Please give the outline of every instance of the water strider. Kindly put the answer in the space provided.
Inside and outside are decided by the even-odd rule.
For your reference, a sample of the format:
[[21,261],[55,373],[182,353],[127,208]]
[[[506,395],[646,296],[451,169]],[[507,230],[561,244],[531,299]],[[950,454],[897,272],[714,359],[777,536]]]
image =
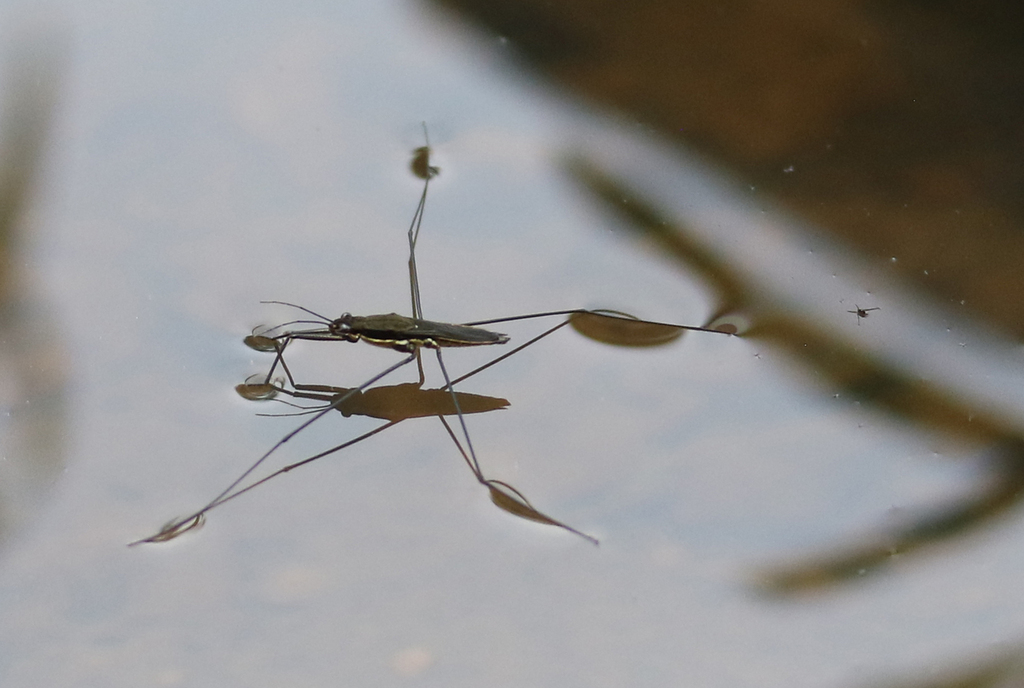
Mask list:
[[869,317],[869,312],[872,311],[880,310],[880,307],[862,308],[855,304],[855,310],[849,310],[846,312],[853,314],[857,317],[857,324],[860,325],[860,321],[861,319]]
[[[585,336],[606,343],[627,346],[656,346],[671,342],[687,330],[734,335],[734,330],[672,324],[642,320],[628,314],[609,310],[568,309],[455,324],[423,319],[415,255],[430,180],[440,171],[431,165],[429,144],[415,150],[411,170],[424,181],[423,191],[408,231],[412,318],[393,313],[357,317],[346,313],[332,320],[304,307],[287,304],[317,319],[293,321],[247,337],[244,342],[254,349],[275,353],[274,363],[261,382],[238,385],[238,392],[249,399],[268,399],[284,394],[293,398],[321,401],[320,406],[299,411],[311,416],[287,434],[206,505],[190,515],[168,522],[158,533],[130,544],[167,541],[201,525],[207,512],[277,476],[356,444],[410,417],[437,416],[478,482],[489,490],[492,501],[503,510],[526,519],[559,527],[598,545],[598,540],[535,509],[521,492],[503,481],[487,478],[480,467],[464,416],[508,406],[507,400],[455,391],[455,385],[507,358],[567,325]],[[408,355],[353,389],[296,383],[283,357],[288,346],[294,340],[364,342]],[[360,414],[385,419],[389,422],[353,439],[289,465],[247,484],[243,484],[274,452],[313,423],[336,409],[345,415]],[[509,342],[508,335],[487,330],[480,326],[554,316],[568,317],[535,337],[454,380],[449,375],[442,356],[442,348],[499,345]],[[425,380],[420,352],[424,348],[434,350],[445,385],[435,390],[422,389]],[[420,382],[375,387],[376,382],[416,360]],[[278,366],[284,371],[288,383],[272,381]],[[460,432],[456,433],[445,416],[456,415]],[[316,325],[306,329],[285,329],[295,325]]]

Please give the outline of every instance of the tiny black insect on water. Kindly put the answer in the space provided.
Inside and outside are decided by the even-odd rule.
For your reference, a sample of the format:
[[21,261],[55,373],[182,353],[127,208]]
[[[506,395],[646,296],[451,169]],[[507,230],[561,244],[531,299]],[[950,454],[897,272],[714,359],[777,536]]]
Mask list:
[[[576,309],[550,311],[457,324],[437,322],[423,319],[415,254],[430,181],[440,170],[430,164],[430,143],[415,150],[410,169],[425,183],[408,232],[412,317],[392,313],[366,316],[344,315],[331,319],[299,305],[290,304],[316,320],[297,320],[247,336],[244,343],[254,349],[275,354],[269,373],[235,388],[248,399],[280,399],[282,395],[295,399],[320,402],[314,407],[299,406],[298,415],[310,415],[275,444],[205,506],[187,516],[170,521],[157,533],[130,544],[165,542],[202,525],[208,512],[279,475],[347,448],[409,418],[437,416],[477,481],[487,489],[493,502],[508,513],[543,524],[558,527],[598,545],[597,539],[535,509],[521,492],[508,483],[486,477],[476,457],[465,416],[506,407],[509,403],[504,399],[456,391],[456,385],[568,325],[584,336],[601,342],[623,346],[655,346],[672,342],[687,330],[729,335],[736,333],[732,328],[690,326],[643,320],[619,311]],[[364,342],[407,354],[403,358],[354,388],[297,383],[284,359],[287,347],[296,340],[335,342]],[[330,412],[380,418],[388,422],[364,434],[258,478],[249,478],[267,459],[291,439]],[[477,368],[452,380],[441,353],[444,348],[503,345],[511,340],[506,334],[487,330],[482,326],[557,316],[563,317],[556,325]],[[425,379],[420,350],[433,349],[445,384],[439,389],[422,389]],[[377,382],[414,361],[418,364],[419,382],[377,386]],[[458,433],[445,416],[457,417]],[[280,367],[285,378],[277,381],[273,375]]]
[[872,311],[880,310],[880,307],[862,308],[855,304],[855,310],[849,310],[846,312],[853,314],[857,317],[857,324],[860,325],[860,320],[869,317],[869,312]]

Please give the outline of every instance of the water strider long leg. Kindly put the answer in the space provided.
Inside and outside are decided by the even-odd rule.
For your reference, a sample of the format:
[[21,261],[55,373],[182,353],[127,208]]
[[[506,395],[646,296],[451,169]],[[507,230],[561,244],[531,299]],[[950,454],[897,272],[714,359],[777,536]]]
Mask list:
[[[412,313],[414,319],[423,319],[421,297],[415,255],[415,249],[423,219],[430,180],[439,173],[439,169],[430,165],[430,152],[429,137],[425,121],[423,127],[425,146],[416,149],[411,167],[414,173],[424,180],[423,189],[408,231],[409,255],[408,265]],[[425,384],[425,378],[422,361],[417,350],[417,364],[420,385]]]
[[[423,319],[422,308],[415,254],[415,250],[422,222],[430,180],[437,174],[436,168],[427,168],[435,171],[424,176],[424,186],[415,212],[408,231],[409,254],[408,269],[409,273],[412,311],[412,318]],[[429,146],[419,150],[429,157]]]
[[595,545],[599,545],[599,541],[595,538],[550,517],[536,510],[522,493],[509,484],[502,481],[486,478],[478,462],[466,424],[464,415],[459,407],[458,398],[454,391],[454,387],[444,364],[439,347],[435,352],[448,389],[451,393],[461,428],[466,444],[464,448],[445,417],[441,414],[438,417],[479,483],[488,488],[493,502],[505,511],[534,521],[562,528],[583,538]]
[[735,332],[723,329],[712,328],[704,326],[694,326],[640,319],[625,313],[603,309],[567,309],[541,312],[481,320],[463,323],[460,325],[474,327],[492,324],[510,322],[556,316],[591,316],[629,323],[636,326],[647,325],[663,327],[669,329],[705,332],[719,334],[733,335]]
[[[436,348],[435,352],[439,366],[446,384],[445,388],[449,391],[468,450],[471,467],[478,480],[482,479],[482,474],[468,430],[464,415],[459,404],[458,396],[455,392],[454,386],[449,376],[441,353],[441,348]],[[448,425],[443,415],[437,416],[447,428]]]
[[[596,539],[549,517],[536,510],[518,490],[504,482],[488,479],[484,476],[474,449],[462,408],[454,386],[455,382],[463,380],[503,360],[568,324],[568,320],[559,324],[524,344],[461,377],[453,382],[444,363],[440,345],[433,346],[439,366],[445,381],[445,387],[449,392],[465,443],[464,447],[442,413],[437,416],[479,483],[488,488],[493,502],[499,507],[516,515],[550,525],[555,525],[586,539],[596,545],[600,543]],[[408,262],[413,314],[414,319],[423,320],[423,314],[415,255],[416,244],[422,223],[429,181],[438,171],[429,165],[429,140],[427,145],[417,151],[417,155],[422,157],[424,188],[408,234],[410,257]],[[421,386],[425,381],[421,359],[417,355]],[[424,133],[426,138],[426,128],[424,124]]]
[[[216,499],[194,514],[186,518],[180,519],[165,527],[157,535],[131,543],[129,546],[149,542],[156,542],[168,539],[188,530],[190,525],[209,511],[230,501],[283,474],[354,445],[375,435],[401,422],[397,420],[388,422],[357,437],[301,460],[287,465],[242,488],[225,491]],[[172,532],[171,537],[161,537],[165,532]],[[232,486],[237,487],[240,481],[236,481]],[[323,412],[329,412],[332,408],[326,408]],[[318,420],[318,416],[310,420]]]
[[340,396],[323,409],[285,435],[226,488],[205,506],[187,517],[175,520],[165,526],[156,535],[130,543],[134,545],[146,542],[156,542],[169,539],[199,524],[205,513],[237,495],[234,490],[265,461],[281,447],[312,424],[339,406],[349,397],[369,387],[386,376],[413,361],[416,355],[411,353],[408,357],[377,374],[347,394]]
[[488,488],[493,503],[503,510],[526,519],[548,525],[559,527],[589,541],[596,546],[600,544],[598,539],[550,517],[536,510],[523,494],[511,485],[503,481],[485,478],[474,465],[470,456],[463,447],[454,431],[443,415],[440,420],[462,456],[464,460],[473,472],[479,483]]
[[[424,180],[423,190],[408,231],[409,256],[408,265],[412,306],[412,318],[423,320],[423,315],[416,260],[416,246],[422,223],[430,181],[439,171],[429,165],[430,150],[426,126],[424,123],[425,146],[416,152],[423,158],[422,167],[425,173],[421,176]],[[454,406],[468,451],[467,463],[479,481],[483,478],[464,416],[455,389],[444,364],[440,346],[436,346],[435,351],[438,363]],[[425,380],[419,349],[417,346],[417,357],[420,385],[424,384]],[[446,428],[450,429],[442,414],[438,416]],[[462,452],[462,445],[456,440],[456,444]]]

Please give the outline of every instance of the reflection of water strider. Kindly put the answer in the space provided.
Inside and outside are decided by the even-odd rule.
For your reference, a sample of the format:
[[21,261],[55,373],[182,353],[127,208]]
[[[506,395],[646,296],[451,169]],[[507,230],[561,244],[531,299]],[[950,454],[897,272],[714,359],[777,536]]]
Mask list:
[[[568,325],[590,339],[622,346],[658,346],[678,339],[685,330],[732,334],[736,331],[646,321],[618,311],[573,309],[507,317],[462,324],[441,323],[422,319],[415,252],[430,180],[440,170],[429,165],[429,146],[415,150],[412,170],[425,184],[408,232],[410,284],[413,318],[392,313],[367,316],[344,315],[332,320],[301,306],[286,303],[318,319],[293,321],[246,337],[245,343],[256,350],[276,353],[273,365],[261,382],[241,384],[236,390],[248,399],[270,399],[281,395],[324,402],[321,406],[303,409],[300,413],[313,415],[285,436],[202,509],[186,517],[169,522],[156,534],[133,543],[166,541],[203,524],[205,513],[277,476],[355,444],[407,418],[437,415],[478,482],[488,489],[493,502],[503,510],[526,519],[559,527],[598,545],[598,540],[536,510],[518,490],[503,481],[486,478],[475,455],[464,415],[507,407],[507,400],[455,391],[455,385]],[[355,388],[295,383],[283,356],[288,345],[294,340],[364,342],[402,352],[409,355]],[[247,485],[241,484],[283,444],[334,409],[347,415],[366,415],[389,420],[386,424],[349,441],[285,467]],[[452,381],[444,364],[441,348],[506,344],[509,336],[483,329],[481,325],[555,316],[569,317],[534,338]],[[433,349],[446,385],[439,389],[422,389],[425,380],[420,353],[421,348]],[[377,381],[416,360],[419,371],[419,383],[372,387]],[[287,384],[272,379],[279,364],[287,377]],[[461,433],[456,433],[444,416],[456,415]],[[315,328],[293,330],[284,328],[299,324],[316,324]]]

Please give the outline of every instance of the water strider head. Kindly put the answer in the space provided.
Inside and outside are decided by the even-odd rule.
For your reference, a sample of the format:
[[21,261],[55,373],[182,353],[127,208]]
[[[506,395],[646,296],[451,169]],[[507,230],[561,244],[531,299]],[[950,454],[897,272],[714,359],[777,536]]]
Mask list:
[[355,324],[360,318],[349,313],[344,313],[328,324],[328,329],[332,335],[355,342],[358,338],[358,332]]

